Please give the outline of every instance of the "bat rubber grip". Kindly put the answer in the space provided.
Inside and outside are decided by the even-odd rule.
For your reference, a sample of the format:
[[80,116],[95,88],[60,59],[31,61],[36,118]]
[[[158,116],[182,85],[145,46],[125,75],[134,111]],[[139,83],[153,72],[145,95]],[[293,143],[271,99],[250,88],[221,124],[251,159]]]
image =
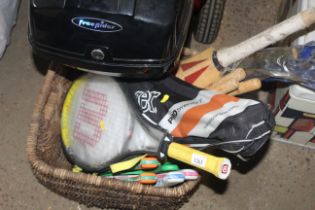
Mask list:
[[217,157],[200,151],[195,149],[193,149],[187,146],[176,143],[171,143],[169,146],[167,153],[169,157],[173,158],[177,160],[198,168],[208,172],[223,180],[227,179],[231,171],[232,165],[229,159],[222,157]]

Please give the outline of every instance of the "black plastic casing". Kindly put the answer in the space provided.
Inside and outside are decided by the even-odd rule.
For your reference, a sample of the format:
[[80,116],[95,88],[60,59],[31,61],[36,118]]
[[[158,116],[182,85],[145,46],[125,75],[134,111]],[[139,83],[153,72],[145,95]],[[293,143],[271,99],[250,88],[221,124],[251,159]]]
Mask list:
[[29,40],[35,53],[46,57],[54,61],[92,72],[114,76],[145,78],[159,77],[172,70],[178,63],[180,55],[186,39],[193,9],[193,0],[30,0],[29,35]]

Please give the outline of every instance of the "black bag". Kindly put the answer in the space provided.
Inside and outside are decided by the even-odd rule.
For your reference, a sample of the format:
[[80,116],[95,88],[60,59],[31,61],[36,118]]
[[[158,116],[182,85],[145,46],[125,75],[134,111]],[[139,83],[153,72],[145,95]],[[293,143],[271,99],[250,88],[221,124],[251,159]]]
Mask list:
[[268,140],[275,124],[273,116],[264,103],[258,101],[247,99],[242,99],[208,90],[199,89],[184,82],[173,76],[168,77],[160,80],[150,81],[119,81],[124,92],[137,112],[145,121],[158,128],[163,129],[174,137],[174,141],[183,144],[200,149],[204,149],[210,147],[215,147],[228,153],[234,154],[243,159],[251,158]]
[[139,78],[147,78],[160,77],[166,73],[174,70],[179,61],[180,55],[188,34],[194,1],[190,0],[29,0],[29,40],[35,53],[60,63],[69,65],[85,71],[101,74]]

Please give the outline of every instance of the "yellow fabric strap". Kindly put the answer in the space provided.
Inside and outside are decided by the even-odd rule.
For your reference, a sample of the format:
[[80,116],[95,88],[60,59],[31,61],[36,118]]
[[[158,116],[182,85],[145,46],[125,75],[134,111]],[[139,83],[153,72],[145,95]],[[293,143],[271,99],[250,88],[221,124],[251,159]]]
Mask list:
[[113,164],[110,166],[112,173],[116,173],[122,171],[127,170],[133,167],[138,163],[139,163],[141,159],[145,158],[147,155],[146,153],[145,155],[137,157],[134,158],[126,161],[120,162]]

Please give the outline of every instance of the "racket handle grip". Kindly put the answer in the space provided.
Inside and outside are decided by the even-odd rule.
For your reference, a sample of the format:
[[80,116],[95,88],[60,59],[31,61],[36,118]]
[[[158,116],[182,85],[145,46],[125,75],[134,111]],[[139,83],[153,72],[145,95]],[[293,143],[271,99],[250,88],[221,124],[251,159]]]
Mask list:
[[229,159],[221,157],[217,157],[200,151],[195,149],[193,149],[187,146],[176,143],[171,143],[169,146],[167,153],[168,156],[177,160],[198,168],[203,170],[209,172],[219,178],[224,180],[227,179],[231,171],[232,165]]

